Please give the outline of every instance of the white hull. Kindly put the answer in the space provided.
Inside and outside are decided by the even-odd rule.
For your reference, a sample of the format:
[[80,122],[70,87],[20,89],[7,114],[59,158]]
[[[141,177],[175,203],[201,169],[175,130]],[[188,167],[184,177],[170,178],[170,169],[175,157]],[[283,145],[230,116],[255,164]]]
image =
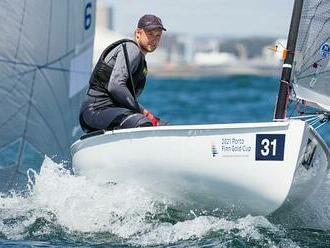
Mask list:
[[72,160],[74,168],[77,174],[85,176],[101,184],[109,182],[123,183],[136,183],[158,193],[183,199],[193,208],[213,209],[218,208],[225,210],[233,211],[238,215],[254,214],[259,215],[267,215],[277,210],[294,207],[298,205],[319,187],[326,175],[330,159],[328,149],[320,137],[305,122],[298,120],[291,120],[287,122],[256,123],[248,124],[199,125],[142,128],[111,131],[102,134],[78,141],[72,145]]

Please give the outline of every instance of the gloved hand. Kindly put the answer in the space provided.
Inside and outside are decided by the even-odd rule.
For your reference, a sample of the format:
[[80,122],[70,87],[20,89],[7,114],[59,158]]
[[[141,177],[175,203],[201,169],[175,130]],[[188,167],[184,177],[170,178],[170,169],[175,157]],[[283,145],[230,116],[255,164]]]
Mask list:
[[158,118],[153,115],[148,111],[144,109],[143,111],[143,115],[147,117],[151,122],[153,126],[158,126],[159,124],[159,118]]

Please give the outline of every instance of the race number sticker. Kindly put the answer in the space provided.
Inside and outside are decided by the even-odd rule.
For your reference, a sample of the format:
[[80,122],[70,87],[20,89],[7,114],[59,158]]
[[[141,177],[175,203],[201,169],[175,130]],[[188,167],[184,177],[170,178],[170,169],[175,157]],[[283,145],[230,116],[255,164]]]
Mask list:
[[256,137],[256,144],[255,159],[258,160],[284,161],[284,159],[285,134],[257,134]]
[[254,151],[254,136],[252,135],[236,134],[234,135],[228,135],[220,136],[217,142],[215,142],[212,146],[212,153],[213,157],[252,157],[253,159]]

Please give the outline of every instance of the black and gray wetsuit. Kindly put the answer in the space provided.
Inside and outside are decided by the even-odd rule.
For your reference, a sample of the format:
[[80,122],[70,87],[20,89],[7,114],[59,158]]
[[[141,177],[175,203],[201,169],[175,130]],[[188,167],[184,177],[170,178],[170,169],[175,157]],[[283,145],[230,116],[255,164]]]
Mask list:
[[132,88],[132,83],[130,82],[122,44],[126,43],[128,55],[136,96],[137,97],[142,93],[146,81],[147,67],[144,54],[140,50],[137,44],[131,40],[124,39],[116,42],[107,47],[101,55],[98,62],[95,67],[90,79],[89,86],[87,93],[86,98],[81,107],[80,114],[80,123],[83,130],[87,132],[103,129],[109,130],[123,128],[131,128],[141,126],[152,126],[152,123],[143,114],[143,108],[138,103],[134,96]]

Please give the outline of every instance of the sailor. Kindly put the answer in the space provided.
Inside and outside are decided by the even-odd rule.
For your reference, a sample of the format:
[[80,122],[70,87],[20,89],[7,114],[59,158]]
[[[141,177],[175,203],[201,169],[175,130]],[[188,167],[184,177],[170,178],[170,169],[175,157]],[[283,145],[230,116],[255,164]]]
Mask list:
[[89,86],[86,97],[80,109],[80,125],[85,132],[89,132],[103,129],[107,130],[140,127],[164,125],[166,123],[161,121],[138,103],[137,99],[142,92],[145,86],[147,71],[147,65],[145,59],[146,54],[155,51],[160,41],[163,31],[166,31],[162,23],[161,19],[154,15],[144,15],[139,19],[137,27],[135,31],[135,41],[127,39],[120,40],[108,46],[101,55],[94,69],[89,82]]

